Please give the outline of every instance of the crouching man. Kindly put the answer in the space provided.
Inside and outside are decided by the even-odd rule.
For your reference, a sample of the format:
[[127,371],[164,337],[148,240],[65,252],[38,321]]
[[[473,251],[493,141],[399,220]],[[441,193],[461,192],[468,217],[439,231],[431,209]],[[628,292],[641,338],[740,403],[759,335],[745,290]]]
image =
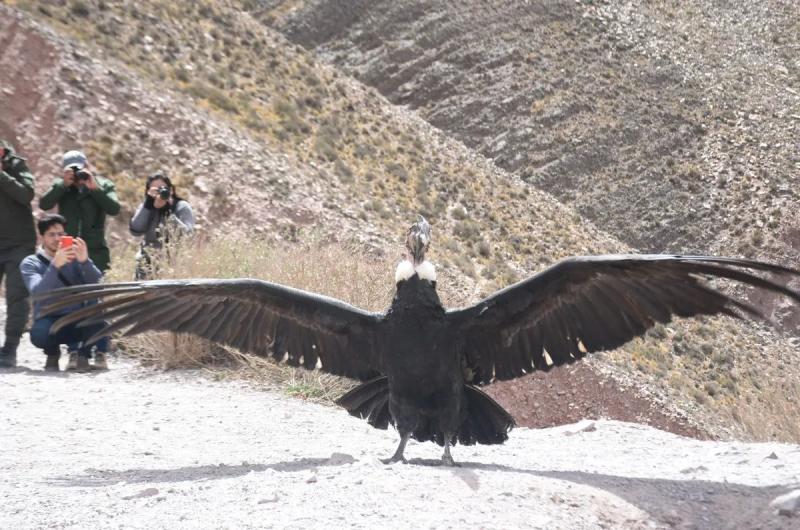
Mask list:
[[[42,239],[42,245],[35,254],[25,257],[20,266],[21,273],[26,286],[31,295],[44,293],[67,286],[98,283],[102,279],[102,274],[89,257],[86,243],[80,238],[65,235],[66,220],[58,214],[49,214],[42,217],[37,224],[38,231]],[[41,302],[35,302],[34,307],[34,323],[30,331],[31,342],[36,346],[43,349],[47,357],[45,371],[59,371],[60,344],[77,345],[77,351],[71,351],[67,369],[85,373],[91,369],[107,369],[106,355],[109,342],[107,337],[98,342],[94,366],[90,366],[91,347],[84,344],[91,336],[102,328],[102,324],[83,327],[78,327],[74,324],[68,325],[54,334],[49,333],[52,324],[61,317],[80,309],[84,305],[78,305],[65,308],[51,315],[41,316]],[[95,303],[90,301],[83,304]]]

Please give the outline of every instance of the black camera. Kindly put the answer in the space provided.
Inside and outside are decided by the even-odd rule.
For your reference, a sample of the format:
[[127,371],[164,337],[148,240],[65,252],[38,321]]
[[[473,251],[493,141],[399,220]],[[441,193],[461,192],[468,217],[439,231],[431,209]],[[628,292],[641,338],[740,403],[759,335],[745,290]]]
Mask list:
[[88,181],[90,178],[90,174],[85,170],[74,165],[71,169],[72,169],[74,175],[77,181],[82,182]]
[[168,186],[162,186],[158,188],[158,193],[160,198],[165,201],[169,199],[171,194],[170,189]]

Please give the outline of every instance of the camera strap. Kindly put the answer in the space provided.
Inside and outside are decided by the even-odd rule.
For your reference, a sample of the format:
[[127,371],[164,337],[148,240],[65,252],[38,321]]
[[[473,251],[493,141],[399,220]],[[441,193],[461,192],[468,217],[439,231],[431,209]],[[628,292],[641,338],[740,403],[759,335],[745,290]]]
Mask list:
[[[62,273],[59,269],[56,274],[60,281],[68,287],[74,285],[74,284],[67,279]],[[36,252],[36,257],[45,265],[49,267],[52,262],[40,254]]]

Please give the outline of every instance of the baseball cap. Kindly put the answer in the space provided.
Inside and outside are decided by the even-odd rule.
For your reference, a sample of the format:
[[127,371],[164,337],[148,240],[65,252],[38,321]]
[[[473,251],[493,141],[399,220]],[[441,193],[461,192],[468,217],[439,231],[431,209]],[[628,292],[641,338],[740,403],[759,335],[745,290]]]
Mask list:
[[88,160],[86,156],[83,152],[74,150],[64,153],[63,158],[63,168],[66,169],[77,166],[79,170],[85,168],[88,164]]

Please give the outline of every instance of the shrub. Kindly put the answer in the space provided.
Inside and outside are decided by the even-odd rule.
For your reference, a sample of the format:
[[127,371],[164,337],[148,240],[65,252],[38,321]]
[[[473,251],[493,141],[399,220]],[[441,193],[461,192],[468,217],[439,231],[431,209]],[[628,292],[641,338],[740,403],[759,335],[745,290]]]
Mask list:
[[222,91],[217,88],[201,82],[195,81],[188,86],[186,90],[192,95],[197,98],[204,99],[209,102],[212,106],[224,111],[238,114],[239,110],[235,102]]
[[91,14],[89,6],[84,2],[80,0],[73,0],[70,4],[69,10],[71,14],[81,17],[87,17]]

